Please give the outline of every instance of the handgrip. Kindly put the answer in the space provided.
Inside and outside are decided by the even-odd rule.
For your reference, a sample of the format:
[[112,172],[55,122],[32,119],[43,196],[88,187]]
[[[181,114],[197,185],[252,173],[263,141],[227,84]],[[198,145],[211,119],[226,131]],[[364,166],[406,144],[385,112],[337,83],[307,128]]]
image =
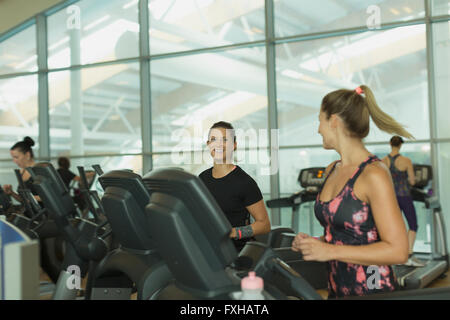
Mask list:
[[322,300],[322,298],[308,282],[299,274],[288,265],[279,258],[273,258],[269,260],[268,259],[267,264],[268,268],[275,272],[279,274],[289,282],[291,288],[302,298],[306,300]]

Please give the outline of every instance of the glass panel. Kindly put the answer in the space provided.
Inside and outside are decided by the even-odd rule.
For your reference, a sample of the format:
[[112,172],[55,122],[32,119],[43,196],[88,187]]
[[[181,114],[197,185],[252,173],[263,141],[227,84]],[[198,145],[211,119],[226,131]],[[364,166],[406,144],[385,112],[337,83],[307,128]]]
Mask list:
[[438,148],[439,176],[439,198],[441,203],[444,221],[446,227],[447,243],[447,248],[450,248],[450,214],[449,216],[450,208],[450,150],[450,143],[439,143]]
[[433,16],[448,15],[450,15],[450,1],[448,0],[433,0],[432,2],[431,0],[432,6],[432,12]]
[[36,157],[38,154],[38,135],[39,131],[38,122],[38,84],[36,75],[28,76],[4,79],[0,79],[0,158],[10,159],[10,149],[15,142],[20,141],[26,136],[30,136],[34,140],[36,144],[33,148]]
[[[382,109],[401,123],[418,139],[429,139],[428,91],[427,78],[425,24],[381,31],[360,33],[362,34],[277,45],[276,50],[278,115],[280,132],[280,145],[309,145],[322,143],[322,139],[318,132],[318,116],[322,98],[329,92],[342,88],[354,89],[361,84],[366,84],[373,90],[378,103]],[[384,141],[390,136],[379,130],[371,122],[371,131],[365,141]]]
[[[264,39],[265,35],[265,23],[264,0],[149,0],[150,18],[150,54],[158,54],[168,52],[185,51],[199,48],[220,46],[238,43],[249,42]],[[127,5],[136,7],[138,1],[134,0]]]
[[48,17],[48,68],[57,68],[75,65],[114,60],[138,56],[139,29],[137,9],[124,8],[124,1],[120,0],[104,1],[95,1],[83,0],[76,3]]
[[[305,148],[301,149],[282,149],[280,152],[280,185],[281,197],[287,197],[302,189],[297,181],[299,173],[302,169],[310,167],[323,166],[325,167],[335,160],[339,159],[339,155],[336,152],[319,148]],[[299,232],[304,232],[315,236],[319,236],[323,234],[323,229],[315,218],[313,210],[313,202],[300,206],[298,224],[293,228]],[[430,248],[429,243],[429,214],[423,203],[415,203],[419,227],[414,250],[424,252],[429,252]],[[430,145],[421,143],[405,143],[402,148],[401,154],[410,158],[415,164],[430,164]],[[369,151],[381,158],[387,155],[390,151],[389,141],[387,140],[385,145],[378,145],[366,146]],[[281,213],[281,225],[291,228],[292,222],[292,208],[282,208]]]
[[181,150],[201,150],[206,143],[208,130],[213,123],[221,120],[231,122],[236,130],[242,130],[244,136],[250,130],[267,130],[267,105],[265,52],[264,48],[257,47],[217,53],[209,53],[165,59],[151,61],[152,104],[152,120],[153,148],[154,152]]
[[138,153],[142,152],[141,143],[141,120],[140,99],[139,66],[136,62],[132,64],[122,64],[71,71],[54,72],[49,74],[49,99],[51,152],[51,156],[68,155],[77,155],[111,153]]
[[450,109],[447,104],[450,100],[450,69],[448,64],[450,60],[450,22],[445,22],[441,23],[433,24],[433,37],[435,84],[437,131],[438,138],[450,138],[450,128],[449,124],[450,114]]
[[16,73],[30,71],[28,72],[37,71],[36,39],[36,28],[34,24],[26,29],[16,34],[4,41],[0,43],[0,74]]
[[274,4],[275,16],[275,33],[277,37],[283,37],[301,34],[305,34],[357,27],[361,27],[365,26],[373,30],[383,24],[400,21],[407,21],[425,16],[424,4],[424,0],[344,0],[340,1],[328,0],[323,0],[314,2],[310,1],[305,5],[300,5],[299,0],[275,0]]

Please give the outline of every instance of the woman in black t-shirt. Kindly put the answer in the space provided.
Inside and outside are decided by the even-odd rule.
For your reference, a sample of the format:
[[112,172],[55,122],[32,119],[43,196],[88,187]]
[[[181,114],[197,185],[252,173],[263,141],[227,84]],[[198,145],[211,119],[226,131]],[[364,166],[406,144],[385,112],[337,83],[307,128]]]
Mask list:
[[[207,143],[214,161],[214,166],[202,172],[199,176],[216,200],[228,219],[233,228],[230,234],[238,251],[242,249],[247,241],[251,240],[253,236],[268,233],[271,227],[270,223],[261,192],[255,181],[242,169],[232,163],[233,153],[237,147],[235,134],[232,125],[226,122],[221,121],[213,125],[210,130]],[[250,224],[250,214],[253,218],[254,222]]]

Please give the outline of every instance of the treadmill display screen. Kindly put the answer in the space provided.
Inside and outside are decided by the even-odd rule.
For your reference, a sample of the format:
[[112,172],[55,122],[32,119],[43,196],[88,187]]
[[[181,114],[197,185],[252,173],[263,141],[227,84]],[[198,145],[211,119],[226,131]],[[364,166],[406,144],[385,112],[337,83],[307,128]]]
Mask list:
[[428,165],[423,165],[415,164],[413,165],[415,176],[415,183],[414,187],[418,188],[422,188],[428,185],[428,184],[432,179],[432,167]]
[[325,179],[325,168],[323,167],[315,167],[313,168],[309,168],[301,170],[299,177],[299,181],[301,185],[303,188],[312,187],[320,187],[323,183]]

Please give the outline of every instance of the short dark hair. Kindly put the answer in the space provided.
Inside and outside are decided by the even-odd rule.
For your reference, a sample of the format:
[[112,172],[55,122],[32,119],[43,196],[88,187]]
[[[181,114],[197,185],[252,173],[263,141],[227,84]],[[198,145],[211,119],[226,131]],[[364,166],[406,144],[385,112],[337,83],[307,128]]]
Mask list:
[[29,152],[32,159],[34,158],[34,154],[32,148],[35,144],[34,140],[31,138],[27,136],[23,139],[23,140],[16,143],[12,146],[10,150],[15,150],[17,149],[24,154],[28,152]]
[[390,140],[390,145],[394,147],[399,147],[402,143],[403,145],[404,141],[402,137],[398,136],[393,136]]
[[219,128],[223,128],[229,130],[231,130],[234,138],[234,142],[236,142],[236,137],[235,133],[234,128],[230,123],[224,121],[221,121],[214,123],[211,127],[208,134],[208,139],[209,141],[209,136],[212,129]]
[[70,167],[70,160],[66,157],[59,157],[58,160],[58,166],[65,169],[69,169]]

